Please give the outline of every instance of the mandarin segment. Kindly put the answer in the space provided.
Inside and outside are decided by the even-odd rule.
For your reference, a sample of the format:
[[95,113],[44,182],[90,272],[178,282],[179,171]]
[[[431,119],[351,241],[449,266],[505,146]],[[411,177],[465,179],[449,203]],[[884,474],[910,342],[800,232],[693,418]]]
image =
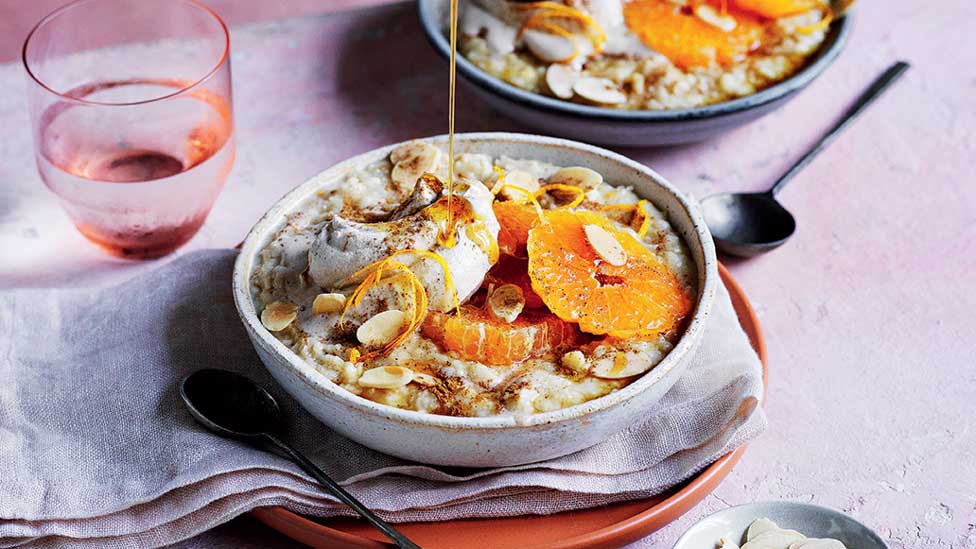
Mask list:
[[525,246],[529,231],[539,220],[539,215],[536,209],[530,204],[513,201],[494,202],[493,209],[500,226],[500,230],[497,239],[499,250],[504,254],[521,257],[525,257]]
[[699,18],[692,10],[668,0],[634,0],[624,4],[624,17],[627,26],[645,45],[669,58],[674,64],[682,68],[709,66],[713,64],[728,65],[743,58],[761,45],[765,35],[765,28],[758,16],[738,10],[729,10],[727,14],[735,20],[735,27],[727,32]]
[[772,18],[778,18],[793,15],[811,10],[817,8],[821,8],[825,5],[819,0],[731,0],[731,4],[742,10],[758,14],[765,17]]
[[527,311],[510,323],[496,318],[482,308],[464,304],[458,316],[431,311],[421,328],[421,333],[449,352],[455,352],[460,358],[495,365],[508,365],[544,355],[558,348],[575,342],[579,333],[573,325],[560,319],[551,313]]
[[[554,210],[546,213],[546,223],[538,225],[530,231],[527,245],[529,274],[533,288],[553,313],[563,320],[578,323],[581,330],[593,334],[605,334],[617,337],[651,337],[676,330],[691,311],[692,303],[675,274],[631,234],[617,229],[606,217],[594,212]],[[596,225],[613,235],[627,254],[627,262],[622,265],[614,265],[603,260],[589,243],[584,229],[585,225]]]

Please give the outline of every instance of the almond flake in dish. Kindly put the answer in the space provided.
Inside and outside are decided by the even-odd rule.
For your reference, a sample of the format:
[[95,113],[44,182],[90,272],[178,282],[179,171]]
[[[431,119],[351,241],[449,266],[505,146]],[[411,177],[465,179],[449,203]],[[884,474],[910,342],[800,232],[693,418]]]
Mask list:
[[554,184],[569,185],[579,187],[585,191],[589,191],[598,187],[603,181],[602,175],[589,168],[576,166],[561,168],[548,178],[548,184]]
[[409,323],[408,315],[404,312],[399,310],[388,310],[377,314],[361,324],[357,330],[356,335],[358,340],[365,345],[372,346],[381,346],[387,344],[395,338],[406,328]]
[[335,313],[342,310],[346,301],[346,295],[339,293],[324,293],[316,296],[313,302],[313,313],[318,315],[323,314]]
[[521,288],[513,284],[504,284],[496,288],[493,288],[488,297],[488,304],[491,311],[496,317],[508,323],[512,323],[522,311],[525,304],[525,300]]
[[406,386],[414,377],[414,372],[410,369],[398,366],[386,366],[369,369],[362,373],[358,381],[359,386],[384,389],[391,389]]
[[601,259],[614,266],[622,266],[626,264],[627,260],[627,256],[626,252],[614,235],[598,225],[590,224],[586,224],[583,228],[588,242]]
[[270,332],[276,332],[286,329],[297,317],[298,309],[296,305],[289,303],[279,301],[275,301],[266,306],[261,315],[261,322]]

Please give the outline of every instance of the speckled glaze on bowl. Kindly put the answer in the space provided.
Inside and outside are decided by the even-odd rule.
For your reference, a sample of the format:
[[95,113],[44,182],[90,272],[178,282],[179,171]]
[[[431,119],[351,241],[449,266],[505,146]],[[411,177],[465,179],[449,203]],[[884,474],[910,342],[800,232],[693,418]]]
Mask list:
[[[849,13],[832,24],[824,42],[805,67],[788,79],[748,96],[705,106],[678,110],[620,110],[579,104],[529,92],[489,75],[461,55],[456,56],[458,72],[479,98],[510,118],[550,134],[599,144],[623,146],[655,146],[698,142],[748,123],[781,107],[824,72],[837,58],[845,46],[852,28],[852,15]],[[435,50],[445,59],[449,59],[450,47],[443,28],[450,0],[419,0],[419,13],[422,27]]]
[[[498,416],[479,418],[442,416],[394,408],[359,397],[332,383],[273,336],[260,324],[249,281],[258,255],[284,223],[286,215],[319,190],[337,184],[343,175],[386,157],[396,145],[380,148],[333,166],[288,193],[263,216],[248,234],[234,267],[233,288],[236,306],[256,351],[274,378],[314,416],[342,435],[381,452],[424,463],[473,467],[506,466],[545,460],[575,452],[598,443],[638,421],[641,415],[664,395],[684,371],[687,360],[700,341],[714,301],[719,280],[714,246],[697,204],[690,202],[653,170],[620,155],[585,144],[547,137],[504,133],[477,133],[456,135],[455,153],[471,152],[535,159],[561,165],[581,165],[593,168],[614,184],[633,185],[635,191],[665,212],[676,231],[685,241],[699,273],[699,293],[691,322],[673,350],[652,370],[625,388],[589,402],[556,411],[523,416]],[[437,136],[424,141],[445,146],[446,136]]]
[[817,505],[784,501],[773,501],[747,504],[728,508],[712,514],[698,522],[677,540],[672,549],[714,549],[719,539],[724,538],[740,544],[750,524],[758,518],[769,518],[782,528],[795,530],[811,538],[833,538],[842,542],[850,549],[887,549],[888,545],[871,529],[852,518],[838,511]]

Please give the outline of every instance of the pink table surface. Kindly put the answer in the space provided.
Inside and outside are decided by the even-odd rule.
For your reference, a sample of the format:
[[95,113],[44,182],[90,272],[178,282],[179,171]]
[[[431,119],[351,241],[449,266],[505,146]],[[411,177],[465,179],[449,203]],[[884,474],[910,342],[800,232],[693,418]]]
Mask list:
[[[796,179],[781,197],[798,218],[799,230],[792,242],[770,255],[747,262],[726,262],[752,298],[766,333],[770,353],[769,431],[750,447],[740,465],[716,492],[683,518],[632,547],[665,547],[704,514],[738,503],[783,499],[817,503],[841,509],[877,529],[895,547],[976,547],[976,438],[970,425],[976,417],[976,318],[976,181],[969,166],[976,155],[976,43],[974,3],[963,0],[933,2],[891,1],[860,3],[853,39],[839,61],[786,108],[746,127],[705,143],[668,149],[631,149],[620,151],[653,167],[688,193],[700,197],[719,190],[759,190],[776,177],[872,77],[895,59],[908,59],[914,66],[901,83]],[[204,228],[182,251],[235,245],[266,208],[284,192],[337,161],[386,143],[445,132],[447,70],[421,36],[412,5],[403,5],[255,24],[233,29],[233,66],[240,153],[229,182]],[[160,265],[117,261],[100,254],[73,229],[34,171],[20,65],[0,65],[0,155],[0,287],[106,285]],[[291,545],[249,519],[240,519],[181,545],[188,547]],[[459,130],[531,130],[497,115],[461,90]]]

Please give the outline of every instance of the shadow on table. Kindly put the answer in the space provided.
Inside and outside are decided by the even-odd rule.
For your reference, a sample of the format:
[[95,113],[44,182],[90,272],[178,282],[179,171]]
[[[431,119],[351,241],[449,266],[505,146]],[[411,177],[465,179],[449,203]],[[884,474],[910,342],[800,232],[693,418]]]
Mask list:
[[[383,133],[397,140],[447,133],[448,121],[449,65],[434,52],[421,28],[415,4],[404,3],[360,11],[351,24],[336,41],[339,47],[336,100],[356,116],[384,126]],[[466,90],[459,76],[456,129],[460,132],[481,131],[505,131],[528,132],[528,128],[500,116]]]

